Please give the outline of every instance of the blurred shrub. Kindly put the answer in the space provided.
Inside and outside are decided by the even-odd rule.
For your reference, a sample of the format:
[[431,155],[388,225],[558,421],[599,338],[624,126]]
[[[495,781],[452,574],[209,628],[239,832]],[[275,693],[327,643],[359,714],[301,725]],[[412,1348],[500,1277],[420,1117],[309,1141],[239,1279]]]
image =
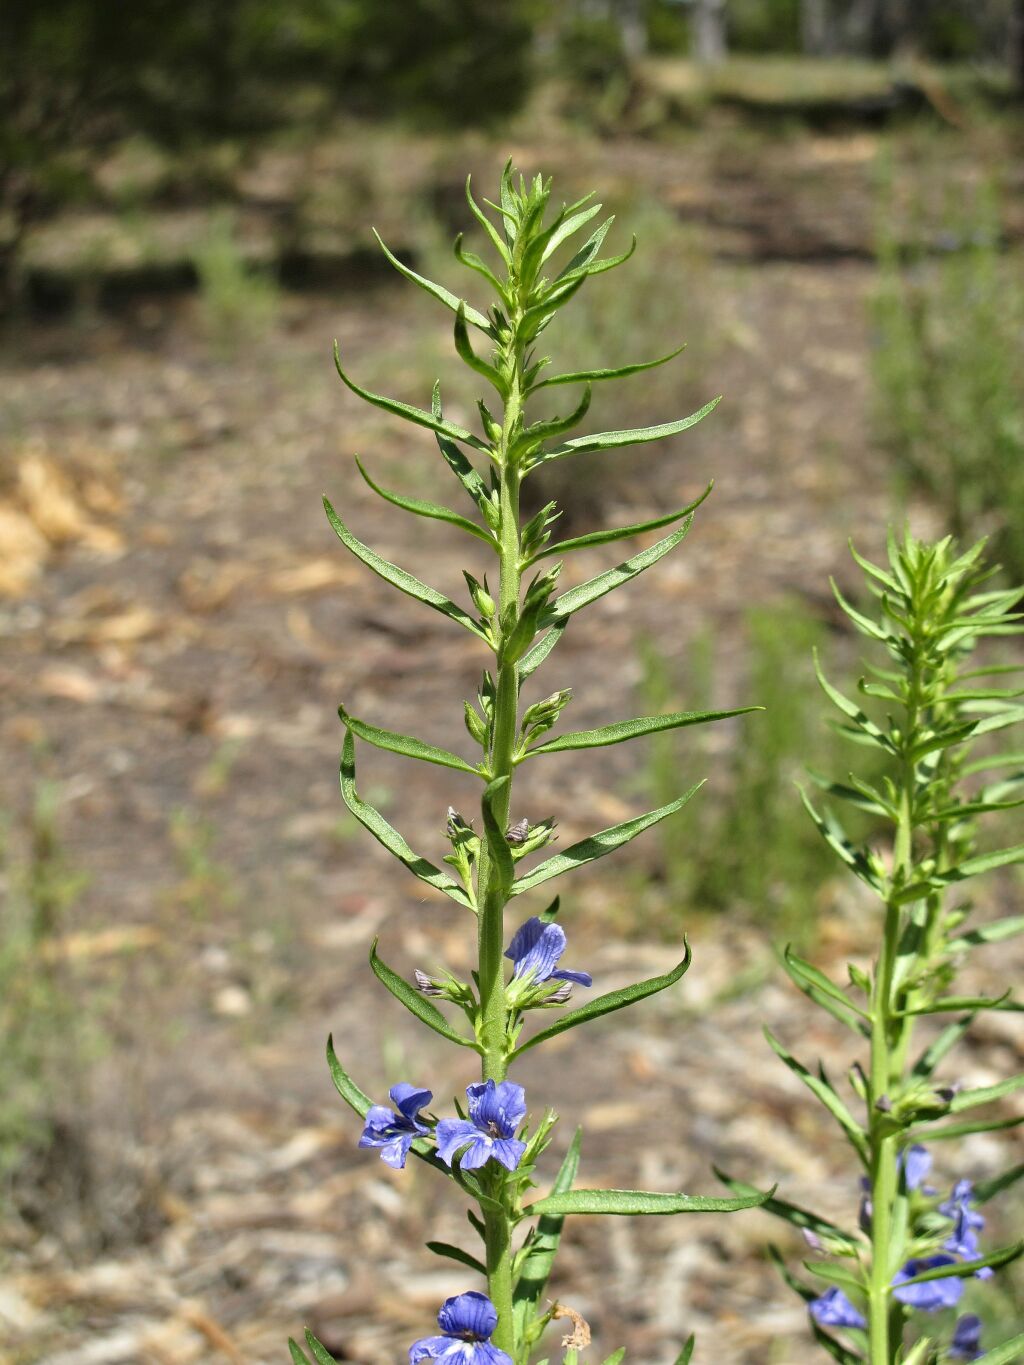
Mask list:
[[730,48],[740,52],[796,52],[801,50],[801,0],[730,0],[727,15]]
[[944,509],[953,533],[970,538],[987,532],[996,536],[995,554],[1019,577],[1024,571],[1024,528],[1019,511],[1024,504],[1024,262],[1011,251],[1002,251],[997,199],[989,186],[964,207],[947,213],[944,225],[934,230],[919,222],[906,251],[899,244],[901,229],[887,193],[879,244],[880,278],[872,304],[877,336],[873,354],[876,419],[880,438],[893,454],[903,475],[927,489]]
[[[812,651],[823,644],[823,627],[797,602],[783,602],[750,610],[745,625],[747,664],[742,696],[765,706],[765,713],[746,716],[738,724],[734,747],[723,763],[720,753],[705,749],[702,756],[712,778],[686,816],[697,827],[684,839],[669,820],[662,827],[660,863],[669,903],[697,912],[738,911],[797,941],[814,936],[822,886],[834,874],[834,858],[807,816],[794,784],[807,782],[807,774],[845,762],[838,737],[822,722],[822,697],[813,672]],[[651,641],[641,647],[643,706],[651,710],[706,709],[722,690],[716,686],[712,638],[705,633],[688,650],[685,677],[678,677]],[[665,734],[651,737],[647,790],[654,804],[665,804],[679,796],[682,747],[677,735]],[[697,744],[709,742],[703,731]]]
[[238,242],[234,217],[227,209],[212,215],[207,236],[193,251],[193,261],[199,279],[202,321],[208,336],[222,350],[229,352],[269,329],[275,319],[279,304],[279,292],[275,281],[267,270],[255,267],[246,261]]

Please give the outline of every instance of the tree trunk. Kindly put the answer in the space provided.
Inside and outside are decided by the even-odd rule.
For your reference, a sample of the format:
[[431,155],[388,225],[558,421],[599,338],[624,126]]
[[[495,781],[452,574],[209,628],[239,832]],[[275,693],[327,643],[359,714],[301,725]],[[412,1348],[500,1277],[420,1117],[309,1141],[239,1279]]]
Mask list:
[[834,56],[838,48],[834,0],[801,0],[800,21],[802,50],[805,56]]
[[725,0],[694,0],[692,19],[692,44],[694,57],[701,64],[716,64],[724,60],[727,55],[727,45],[725,15]]

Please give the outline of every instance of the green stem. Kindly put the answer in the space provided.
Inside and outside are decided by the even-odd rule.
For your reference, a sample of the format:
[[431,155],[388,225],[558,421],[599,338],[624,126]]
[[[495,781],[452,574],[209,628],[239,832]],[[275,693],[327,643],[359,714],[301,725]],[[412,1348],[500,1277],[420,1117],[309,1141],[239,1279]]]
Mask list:
[[[508,1067],[508,1013],[503,961],[504,937],[504,912],[509,894],[482,840],[478,874],[480,1027],[483,1080],[503,1081]],[[509,608],[518,609],[521,592],[519,505],[520,474],[506,456],[522,411],[522,349],[513,343],[509,348],[505,369],[511,388],[505,406],[502,435],[498,455],[501,470],[499,540],[500,567],[498,621]],[[500,830],[508,826],[518,722],[519,679],[517,663],[504,662],[497,669],[489,763],[491,779],[509,778],[493,804],[493,814]],[[500,1213],[483,1209],[488,1292],[498,1314],[498,1325],[492,1337],[494,1345],[518,1359],[514,1328],[510,1215],[503,1209]]]

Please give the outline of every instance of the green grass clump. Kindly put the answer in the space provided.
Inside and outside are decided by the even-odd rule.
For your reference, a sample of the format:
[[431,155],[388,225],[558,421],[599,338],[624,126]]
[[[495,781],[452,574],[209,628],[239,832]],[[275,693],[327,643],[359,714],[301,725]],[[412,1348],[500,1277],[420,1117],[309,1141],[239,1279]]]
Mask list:
[[199,280],[202,324],[210,339],[220,349],[229,353],[269,330],[277,316],[281,296],[276,282],[267,270],[257,268],[247,260],[239,242],[234,218],[229,211],[219,211],[212,216],[207,236],[192,249],[193,263]]

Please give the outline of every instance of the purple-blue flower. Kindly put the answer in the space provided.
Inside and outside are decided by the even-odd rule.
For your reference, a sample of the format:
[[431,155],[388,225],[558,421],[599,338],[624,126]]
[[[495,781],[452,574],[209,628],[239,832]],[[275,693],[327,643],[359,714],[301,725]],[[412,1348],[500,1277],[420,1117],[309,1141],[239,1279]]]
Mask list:
[[418,1113],[432,1100],[432,1092],[406,1083],[399,1083],[390,1089],[390,1097],[397,1109],[397,1113],[382,1106],[372,1106],[367,1112],[364,1130],[357,1145],[361,1148],[381,1148],[381,1160],[394,1169],[403,1169],[413,1140],[429,1134],[429,1128],[419,1120]]
[[949,1350],[949,1357],[953,1359],[976,1360],[982,1355],[980,1342],[982,1327],[981,1321],[975,1314],[968,1314],[960,1317],[957,1321]]
[[554,979],[589,987],[593,984],[589,973],[557,968],[558,963],[566,947],[566,934],[557,923],[544,921],[538,917],[531,917],[517,931],[504,955],[514,963],[513,978],[520,979],[529,975],[532,983],[536,985]]
[[932,1166],[932,1156],[923,1145],[915,1144],[903,1150],[899,1158],[899,1167],[903,1175],[906,1189],[910,1192],[921,1187]]
[[957,1264],[952,1256],[942,1254],[929,1257],[909,1260],[892,1280],[894,1297],[904,1304],[927,1312],[931,1312],[956,1306],[962,1296],[963,1290],[962,1278],[952,1275],[906,1286],[904,1282],[923,1272]]
[[459,1163],[462,1170],[477,1169],[492,1158],[511,1171],[519,1165],[526,1144],[515,1139],[515,1134],[526,1115],[525,1093],[523,1087],[508,1081],[497,1083],[493,1079],[467,1087],[469,1119],[443,1119],[438,1122],[436,1133],[438,1156],[451,1167],[460,1152]]
[[808,1310],[818,1325],[845,1328],[865,1328],[867,1324],[864,1317],[841,1289],[832,1285],[824,1294],[808,1303]]
[[[963,1179],[956,1182],[951,1192],[950,1198],[939,1205],[939,1212],[952,1220],[953,1226],[950,1237],[943,1243],[944,1250],[968,1260],[978,1259],[981,1255],[977,1234],[985,1225],[985,1217],[970,1207],[973,1191],[972,1181]],[[994,1273],[990,1267],[983,1267],[976,1272],[976,1278],[989,1279]]]
[[443,1334],[418,1339],[409,1349],[409,1365],[424,1361],[437,1361],[449,1365],[513,1365],[511,1357],[504,1351],[491,1344],[489,1340],[497,1325],[498,1315],[491,1300],[480,1292],[470,1291],[446,1300],[438,1314],[438,1322]]

